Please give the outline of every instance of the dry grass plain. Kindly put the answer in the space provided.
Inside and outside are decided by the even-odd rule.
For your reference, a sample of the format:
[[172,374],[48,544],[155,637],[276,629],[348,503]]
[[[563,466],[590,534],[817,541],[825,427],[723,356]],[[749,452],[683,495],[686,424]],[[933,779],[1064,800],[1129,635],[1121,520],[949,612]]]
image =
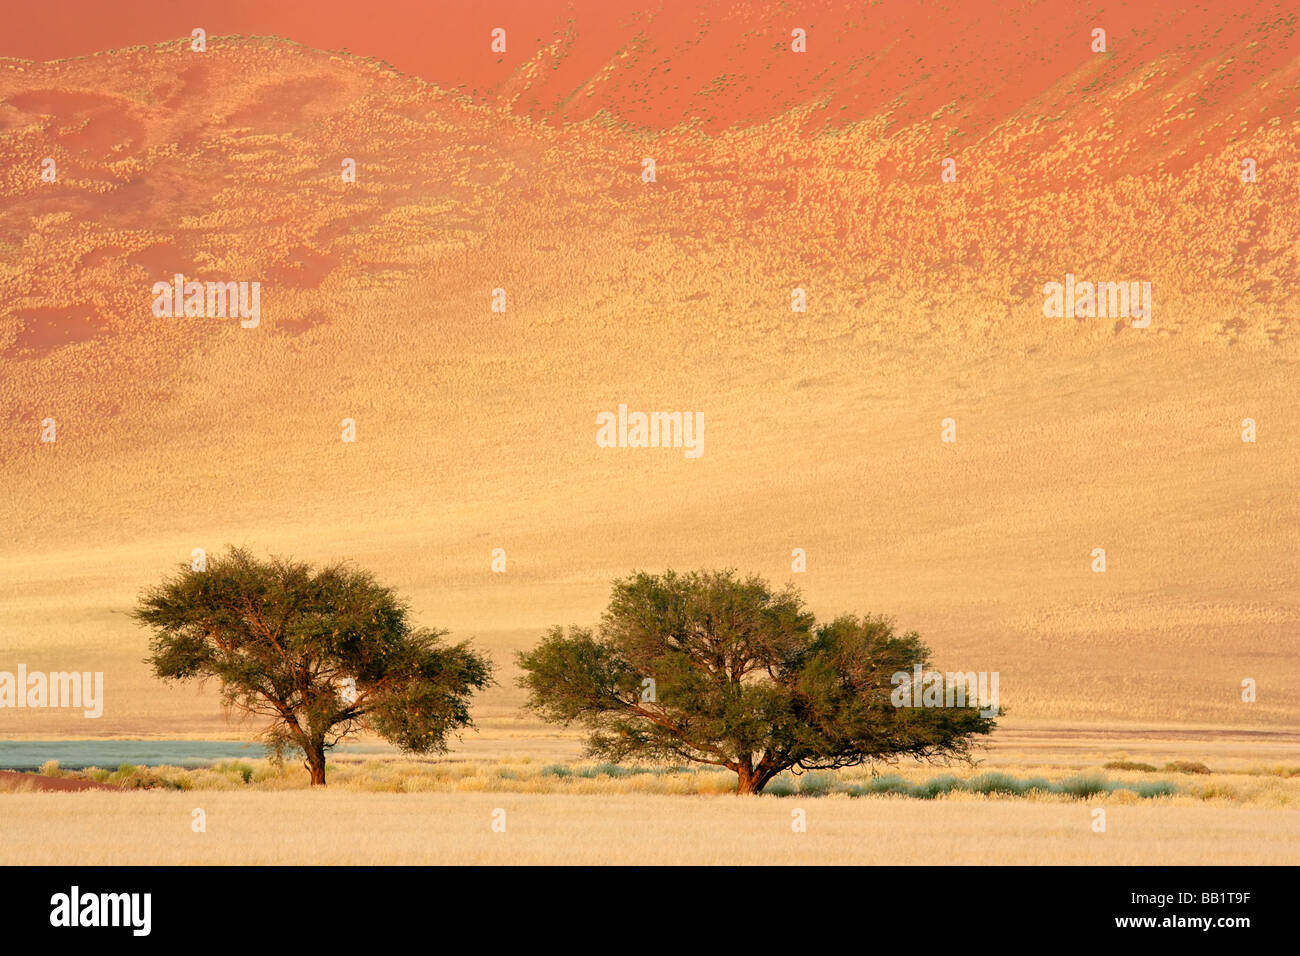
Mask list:
[[[225,761],[211,769],[116,772],[107,782],[129,786],[141,777],[159,789],[37,793],[29,781],[0,786],[0,864],[40,863],[299,864],[935,864],[1295,865],[1300,862],[1300,771],[1296,735],[1207,734],[1191,730],[1132,734],[1096,728],[1081,732],[1002,733],[977,767],[901,764],[876,775],[864,769],[778,778],[763,797],[735,797],[733,775],[706,769],[616,768],[579,761],[476,756],[423,759],[341,756],[332,760],[328,790],[310,790],[305,771],[292,764],[278,769],[265,761]],[[1108,782],[1111,792],[998,794],[956,790],[928,799],[852,791],[889,780],[919,787],[952,775],[968,782],[999,774],[1023,782]],[[1199,761],[1203,756],[1210,773],[1164,770],[1168,761]],[[1115,760],[1153,764],[1155,771],[1106,768]],[[1105,810],[1105,832],[1093,832],[1095,809]],[[807,831],[793,832],[794,810],[803,810]],[[203,810],[205,831],[192,830],[196,810]],[[492,830],[504,810],[505,833]]]
[[[98,722],[55,711],[0,711],[0,737],[229,737],[214,691],[160,686],[145,669],[146,637],[125,615],[138,594],[192,553],[236,544],[310,560],[353,559],[407,596],[420,623],[476,639],[501,665],[501,685],[484,694],[457,758],[574,760],[578,739],[524,713],[511,659],[555,623],[594,623],[613,579],[632,570],[732,566],[798,584],[816,613],[887,612],[928,641],[940,670],[998,670],[1007,719],[987,760],[990,768],[1089,766],[1127,752],[1199,760],[1226,770],[1297,763],[1300,670],[1300,420],[1294,399],[1300,345],[1291,290],[1300,282],[1300,239],[1290,210],[1300,182],[1295,24],[1262,16],[1212,43],[1170,46],[1090,60],[1044,81],[1038,99],[949,81],[952,109],[829,115],[816,101],[741,127],[636,129],[617,122],[618,102],[574,125],[546,124],[424,84],[380,65],[271,39],[215,39],[201,61],[178,42],[47,64],[0,61],[0,142],[14,159],[0,187],[0,668],[103,670],[108,698]],[[0,794],[4,860],[200,861],[655,861],[1294,862],[1297,812],[1284,806],[1121,805],[1108,835],[1091,834],[1083,805],[818,798],[807,835],[789,834],[788,802],[652,795],[209,793],[212,826],[190,835],[188,794]],[[263,324],[152,318],[151,284],[174,274],[263,281]],[[1153,282],[1153,325],[1043,317],[1041,286],[1066,274]],[[704,456],[596,448],[594,415],[618,406],[704,411]],[[488,809],[517,806],[508,835],[486,830]],[[1243,154],[1266,173],[1247,188],[1238,177]],[[958,157],[958,184],[939,184],[939,161]],[[34,175],[51,153],[63,171],[56,185]],[[341,156],[358,159],[358,183],[339,182]],[[659,182],[640,181],[644,155],[658,157]],[[808,313],[790,312],[792,287],[808,290]],[[305,822],[323,813],[337,829],[323,838]],[[47,415],[59,421],[56,444],[38,442]],[[807,549],[808,572],[791,574],[791,549]],[[358,442],[339,441],[342,418],[357,420]],[[507,549],[508,573],[489,571],[496,547]],[[1095,547],[1107,549],[1107,573],[1090,572]],[[957,443],[939,442],[943,419],[956,420]],[[507,289],[507,312],[489,311],[495,287]],[[1242,419],[1256,420],[1258,441],[1241,442]],[[1211,21],[1179,27],[1218,36]]]
[[[1295,864],[1300,857],[1300,810],[1135,804],[1107,807],[1107,833],[1092,833],[1092,803],[1046,804],[1017,801],[904,801],[885,798],[761,799],[640,794],[585,795],[472,793],[366,794],[343,792],[0,794],[3,816],[0,863],[57,864],[666,864],[890,865],[1105,864]],[[793,809],[806,811],[807,832],[792,833]],[[191,831],[194,808],[206,811],[206,833]],[[492,832],[493,813],[505,810],[506,832]]]

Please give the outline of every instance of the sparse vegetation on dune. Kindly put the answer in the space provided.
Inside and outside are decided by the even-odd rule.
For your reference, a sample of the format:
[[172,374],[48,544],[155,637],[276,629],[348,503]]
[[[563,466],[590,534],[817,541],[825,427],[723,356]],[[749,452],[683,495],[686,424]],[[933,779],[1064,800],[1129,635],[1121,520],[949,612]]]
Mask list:
[[[105,669],[120,733],[223,730],[215,688],[202,721],[189,718],[193,698],[152,686],[122,607],[190,549],[244,541],[311,560],[353,555],[456,633],[472,632],[504,660],[556,621],[591,621],[611,574],[629,567],[688,567],[716,555],[784,582],[793,546],[809,549],[809,602],[817,612],[860,607],[863,569],[871,569],[872,607],[886,607],[946,660],[978,657],[1001,669],[1009,706],[1021,717],[1296,727],[1296,696],[1270,693],[1243,707],[1239,682],[1265,654],[1278,687],[1300,682],[1297,611],[1291,569],[1297,429],[1290,428],[1298,342],[1285,293],[1298,279],[1290,220],[1253,225],[1300,190],[1290,152],[1298,124],[1282,81],[1255,95],[1237,123],[1213,128],[1176,177],[1117,131],[1142,117],[1163,130],[1185,90],[1170,76],[1098,88],[1117,126],[1087,111],[1087,139],[1062,121],[1007,120],[961,160],[958,183],[941,184],[929,113],[901,129],[865,121],[831,136],[808,132],[801,113],[713,136],[511,120],[366,62],[265,39],[213,44],[198,78],[177,44],[0,72],[11,173],[0,185],[23,236],[0,242],[0,282],[13,287],[0,320],[0,478],[16,516],[0,548],[0,576],[12,590],[2,623],[11,652],[62,667]],[[700,465],[595,448],[591,415],[626,398],[691,402],[710,422]],[[1152,279],[1158,295],[1150,329],[1042,316],[1040,288],[1069,269],[1101,277]],[[264,324],[152,317],[150,283],[177,273],[265,282]],[[82,723],[56,713],[25,716],[20,733],[79,733]],[[484,706],[513,716],[522,700],[505,675]],[[356,148],[358,182],[339,181],[341,144]],[[1112,562],[1105,576],[1088,572],[1088,550],[1104,543]],[[1248,186],[1233,176],[1247,151],[1265,174]],[[641,183],[637,163],[649,151],[659,157],[659,182]],[[510,573],[487,573],[488,547],[510,551]],[[40,445],[37,426],[47,414],[60,423],[57,444]],[[60,182],[35,175],[54,142]],[[1110,153],[1121,150],[1129,175],[1110,183]],[[339,442],[342,418],[357,420],[358,442]],[[791,313],[792,287],[808,292],[808,313]],[[1258,443],[1239,440],[1244,417],[1259,422]],[[957,442],[940,444],[940,421],[956,421]],[[489,311],[495,287],[508,292],[507,312]],[[187,109],[165,105],[182,88]]]

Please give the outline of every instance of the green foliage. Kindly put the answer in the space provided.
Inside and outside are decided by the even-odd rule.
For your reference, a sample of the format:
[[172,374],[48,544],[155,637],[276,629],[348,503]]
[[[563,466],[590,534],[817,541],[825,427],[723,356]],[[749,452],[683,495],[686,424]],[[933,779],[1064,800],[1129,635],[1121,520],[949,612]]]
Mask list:
[[738,792],[759,792],[784,769],[830,770],[903,756],[931,759],[966,758],[973,735],[990,733],[995,723],[972,706],[899,708],[892,703],[893,674],[928,667],[927,650],[915,633],[896,634],[888,618],[843,616],[819,626],[793,587],[775,592],[759,577],[740,578],[732,571],[680,574],[671,571],[659,576],[639,572],[617,582],[599,629],[554,627],[536,648],[517,656],[530,706],[548,721],[587,727],[589,755],[612,760],[688,761],[728,768],[738,774]]
[[962,781],[957,777],[950,775],[945,775],[925,781],[912,787],[909,796],[919,799],[933,799],[947,794],[962,787]]
[[585,767],[577,771],[577,776],[585,778],[607,777],[616,778],[652,773],[649,768],[637,767],[625,767],[611,763],[602,763],[591,767]]
[[852,785],[847,789],[850,796],[858,796],[884,794],[910,795],[912,791],[912,785],[900,775],[894,774],[886,774],[874,778],[864,784]]
[[1061,782],[1053,788],[1055,792],[1067,794],[1083,800],[1116,789],[1116,785],[1094,775],[1080,775]]
[[933,799],[953,793],[961,792],[991,796],[1029,796],[1035,793],[1062,795],[1081,800],[1102,794],[1127,790],[1145,799],[1178,793],[1178,786],[1165,781],[1145,782],[1130,785],[1120,784],[1090,775],[1075,776],[1056,783],[1040,778],[1017,778],[1001,772],[988,772],[964,781],[953,775],[944,775],[914,785],[897,775],[885,775],[867,782],[845,788],[845,792],[854,797],[882,794],[890,794],[917,799]]
[[361,730],[371,730],[408,752],[445,752],[449,733],[470,726],[469,695],[491,683],[491,664],[464,644],[442,645],[443,632],[413,628],[407,606],[368,573],[339,563],[317,570],[308,565],[277,558],[264,562],[234,547],[199,572],[183,564],[178,575],[142,596],[133,616],[154,631],[149,661],[158,677],[171,681],[218,679],[224,705],[269,720],[263,736],[272,754],[280,758],[289,747],[302,751],[313,782],[324,784],[325,751]]
[[1142,798],[1149,798],[1161,796],[1171,796],[1178,792],[1178,785],[1165,781],[1153,781],[1149,782],[1143,781],[1128,787]]
[[814,796],[822,795],[833,790],[835,783],[835,777],[830,774],[813,772],[801,775],[797,778],[797,788],[799,793]]
[[774,796],[791,796],[798,792],[793,778],[783,775],[774,779],[769,783],[764,792]]
[[973,778],[966,782],[965,789],[973,793],[994,794],[1023,795],[1029,788],[1026,783],[1002,772],[988,772]]

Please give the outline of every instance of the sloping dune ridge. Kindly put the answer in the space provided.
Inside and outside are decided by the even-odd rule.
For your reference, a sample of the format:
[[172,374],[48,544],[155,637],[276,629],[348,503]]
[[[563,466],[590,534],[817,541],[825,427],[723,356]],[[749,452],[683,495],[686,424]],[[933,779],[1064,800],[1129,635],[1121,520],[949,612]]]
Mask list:
[[[286,37],[210,35],[205,53],[181,39],[52,61],[0,59],[0,665],[105,671],[106,708],[94,726],[68,711],[0,711],[0,735],[228,733],[213,690],[165,688],[147,675],[147,635],[126,616],[137,594],[192,554],[233,544],[314,560],[350,557],[404,593],[421,623],[480,640],[502,664],[501,682],[475,709],[481,733],[527,746],[548,733],[521,709],[510,658],[555,623],[594,623],[614,578],[632,570],[730,566],[798,584],[817,613],[883,611],[924,636],[940,669],[998,671],[1009,723],[1288,728],[1300,719],[1297,360],[1300,263],[1300,16],[1290,3],[1110,4],[1086,16],[1057,0],[998,17],[982,6],[676,4],[633,16],[597,4],[502,6],[444,24],[439,57],[405,40],[389,60],[318,48],[345,43],[285,24]],[[704,452],[597,447],[595,416],[618,407],[702,412]],[[155,317],[153,285],[180,273],[188,279],[260,282],[261,319]],[[1151,284],[1152,320],[1045,315],[1043,286],[1066,278]],[[509,29],[508,55],[489,50],[489,13]],[[808,52],[790,50],[792,28],[807,29]],[[1107,28],[1107,52],[1090,50],[1095,26]],[[507,572],[492,573],[492,549],[506,550]],[[807,572],[792,573],[792,550],[806,551]]]

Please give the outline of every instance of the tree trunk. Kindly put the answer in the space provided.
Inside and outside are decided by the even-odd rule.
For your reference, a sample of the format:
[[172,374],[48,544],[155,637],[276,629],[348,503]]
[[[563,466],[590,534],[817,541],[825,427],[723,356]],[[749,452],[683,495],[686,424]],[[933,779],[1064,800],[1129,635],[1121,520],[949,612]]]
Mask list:
[[307,770],[309,770],[312,786],[326,786],[325,767],[325,754],[324,739],[311,741],[305,749]]
[[739,795],[760,793],[767,781],[759,773],[755,772],[748,761],[743,761],[736,769],[738,776],[738,784],[736,793]]
[[750,760],[743,760],[734,766],[738,776],[737,794],[760,794],[768,783],[775,777],[779,770],[768,765],[765,758],[756,769]]

